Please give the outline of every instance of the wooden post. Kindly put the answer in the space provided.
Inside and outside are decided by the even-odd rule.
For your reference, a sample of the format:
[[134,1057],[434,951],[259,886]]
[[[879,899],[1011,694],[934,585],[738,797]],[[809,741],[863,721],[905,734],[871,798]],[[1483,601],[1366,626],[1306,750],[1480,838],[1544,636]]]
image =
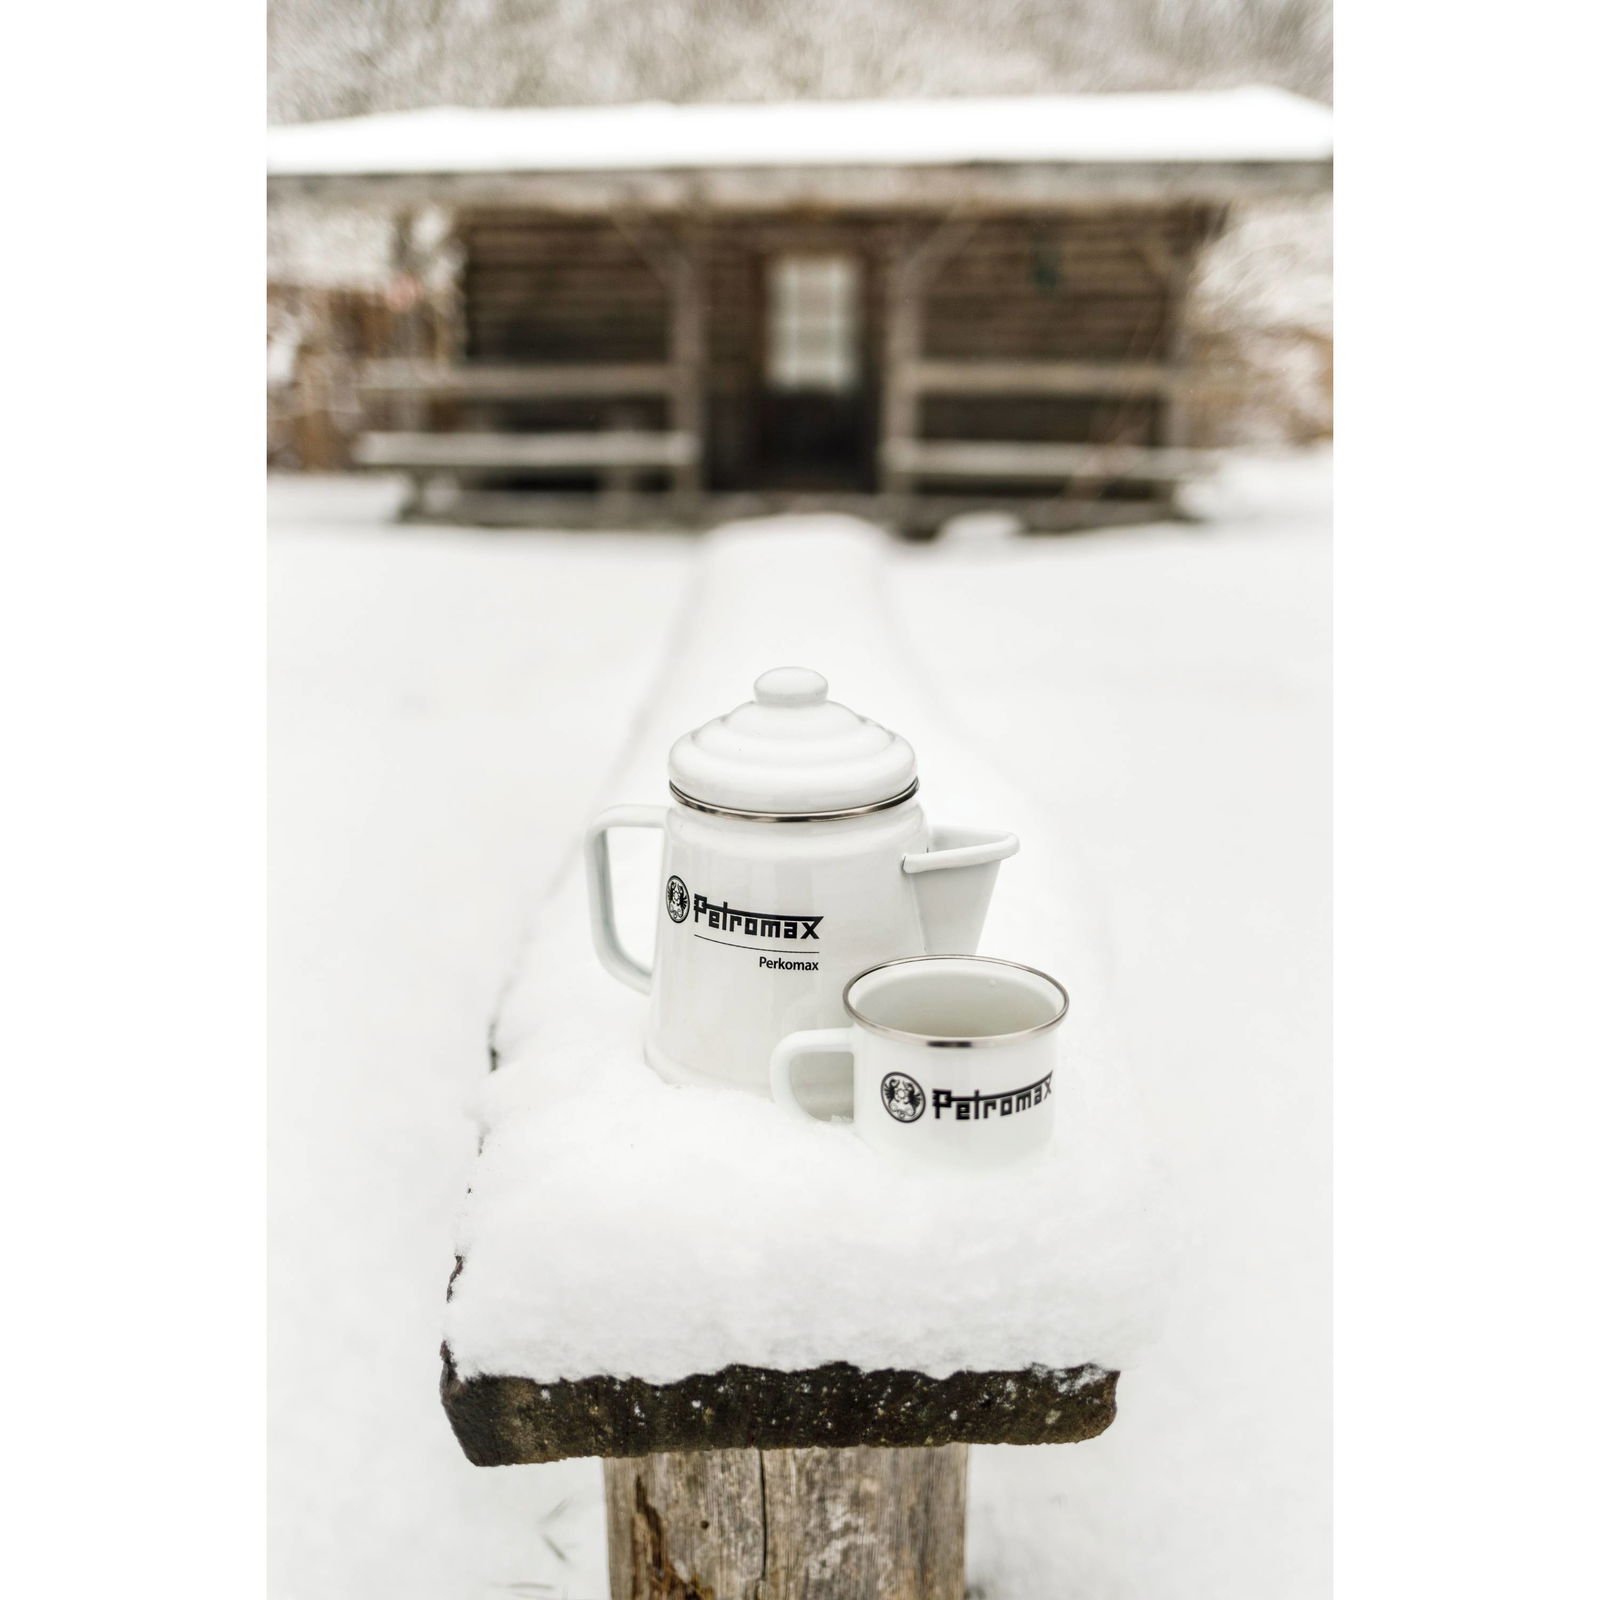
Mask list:
[[916,484],[916,474],[896,461],[896,446],[914,443],[919,433],[920,386],[918,382],[924,338],[924,296],[928,286],[944,264],[972,237],[979,225],[978,218],[954,209],[918,238],[901,234],[886,271],[885,352],[879,481],[882,492],[891,497],[890,517],[903,523],[910,511],[909,501]]
[[[1190,400],[1192,386],[1190,321],[1190,294],[1200,248],[1220,233],[1226,217],[1226,210],[1214,210],[1200,215],[1180,247],[1164,251],[1164,274],[1167,299],[1168,337],[1165,343],[1165,361],[1172,379],[1158,411],[1154,444],[1164,449],[1183,450],[1192,443],[1193,433]],[[1161,491],[1159,497],[1168,507],[1176,506],[1180,481],[1174,480]]]
[[1161,447],[1182,448],[1190,443],[1190,420],[1183,382],[1186,377],[1189,352],[1189,291],[1194,263],[1193,251],[1186,248],[1172,251],[1166,277],[1167,311],[1169,326],[1166,344],[1166,362],[1174,380],[1160,410],[1160,422],[1155,443]]
[[[414,364],[420,362],[423,351],[421,298],[404,299],[419,294],[421,262],[415,236],[416,220],[414,213],[404,209],[394,217],[390,238],[391,294],[400,293],[402,304],[391,303],[392,327],[390,356]],[[394,405],[394,424],[401,432],[420,432],[428,417],[427,399],[414,393],[402,394]],[[422,473],[407,474],[407,491],[399,513],[402,520],[419,515],[427,499],[428,476]]]
[[[391,303],[392,343],[389,355],[412,364],[420,363],[424,354],[423,307],[420,297],[422,262],[415,235],[416,219],[411,211],[402,211],[394,217],[390,241],[391,295],[400,295],[400,304]],[[426,399],[414,393],[400,395],[396,407],[396,426],[402,431],[418,431],[423,427],[427,410]]]
[[674,469],[674,487],[680,513],[690,512],[702,488],[705,422],[703,384],[704,362],[704,313],[700,241],[692,234],[685,239],[673,257],[670,275],[670,429],[693,437],[698,447],[693,457]]
[[899,445],[914,440],[917,433],[918,394],[914,385],[914,369],[920,357],[922,342],[922,275],[910,252],[903,247],[891,258],[885,276],[886,293],[879,480],[882,492],[897,506],[908,496],[914,486],[913,477],[895,463],[894,452]]
[[296,439],[300,470],[309,473],[332,471],[337,463],[331,419],[333,389],[332,358],[318,345],[301,348],[296,370],[298,409],[296,420]]
[[[618,463],[603,467],[600,472],[600,492],[597,504],[597,519],[600,525],[626,526],[633,518],[638,474],[630,464]],[[640,416],[635,408],[625,405],[608,408],[606,426],[607,431],[621,433],[634,433],[642,430]]]
[[959,1444],[933,1448],[874,1449],[716,1450],[605,1460],[604,1467],[611,1600],[963,1600],[967,1447]]

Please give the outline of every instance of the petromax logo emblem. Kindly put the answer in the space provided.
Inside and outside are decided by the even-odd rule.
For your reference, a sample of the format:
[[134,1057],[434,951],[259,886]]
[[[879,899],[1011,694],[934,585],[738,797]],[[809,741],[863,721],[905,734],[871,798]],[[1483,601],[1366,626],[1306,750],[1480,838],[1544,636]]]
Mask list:
[[890,1116],[901,1123],[913,1123],[922,1115],[927,1103],[924,1091],[914,1078],[902,1073],[890,1073],[882,1080],[881,1093],[884,1106]]
[[681,878],[673,874],[668,880],[666,887],[666,906],[669,917],[673,923],[683,923],[689,911],[689,896],[686,886]]

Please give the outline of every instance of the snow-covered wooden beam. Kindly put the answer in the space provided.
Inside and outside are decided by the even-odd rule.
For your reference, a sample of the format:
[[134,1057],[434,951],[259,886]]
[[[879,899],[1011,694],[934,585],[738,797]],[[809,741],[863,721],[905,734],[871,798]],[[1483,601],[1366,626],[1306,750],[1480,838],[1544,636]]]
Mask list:
[[[650,714],[636,727],[633,766],[596,801],[664,799],[663,757],[672,737],[741,697],[755,672],[782,662],[825,663],[839,698],[911,737],[932,817],[998,821],[1025,839],[1016,874],[996,891],[983,949],[1040,963],[1077,990],[1059,1072],[1054,1145],[1027,1167],[982,1174],[894,1167],[842,1123],[802,1120],[748,1091],[667,1083],[640,1056],[645,999],[617,986],[592,957],[581,874],[568,871],[545,904],[496,1015],[491,1064],[476,1110],[483,1135],[455,1236],[458,1261],[445,1309],[442,1402],[467,1458],[485,1466],[599,1455],[606,1467],[613,1594],[752,1600],[961,1600],[965,1453],[969,1443],[1051,1444],[1093,1438],[1114,1421],[1119,1367],[1136,1346],[1168,1267],[1135,1121],[1126,1115],[1093,894],[1059,849],[1059,814],[1009,787],[949,726],[893,630],[888,539],[851,518],[812,515],[713,533]],[[618,895],[636,895],[648,931],[659,882],[655,863],[618,858]]]
[[691,434],[620,429],[606,432],[484,433],[373,432],[360,435],[351,453],[358,466],[438,470],[556,470],[609,467],[676,467],[697,461],[700,441]]
[[418,394],[437,399],[492,400],[568,399],[667,394],[672,385],[672,369],[663,363],[503,365],[448,365],[397,360],[376,360],[365,363],[358,373],[357,386],[364,395]]
[[408,194],[563,210],[762,211],[822,206],[943,210],[953,204],[1040,208],[1115,200],[1229,200],[1246,194],[1328,189],[1333,135],[1329,108],[1270,87],[1179,93],[985,97],[920,100],[484,109],[439,108],[269,129],[268,171],[277,191],[404,199]]
[[959,1371],[941,1379],[901,1368],[866,1371],[842,1362],[788,1372],[740,1364],[662,1384],[608,1376],[547,1382],[518,1377],[457,1377],[447,1347],[440,1391],[449,1420],[468,1460],[485,1467],[589,1456],[612,1458],[711,1449],[829,1447],[920,1447],[962,1443],[1041,1444],[1078,1442],[1097,1436],[1114,1421],[1117,1374],[1090,1364],[1063,1370],[1039,1366],[1009,1372]]
[[1047,361],[919,360],[910,367],[904,381],[917,392],[968,395],[1054,395],[1080,397],[1111,395],[1166,395],[1196,385],[1196,377],[1159,361]]
[[1084,477],[1099,479],[1186,479],[1212,470],[1218,462],[1217,452],[1111,444],[1060,444],[1004,441],[928,440],[890,437],[879,448],[885,471],[904,477],[1011,479],[1068,479]]
[[282,173],[269,176],[270,195],[376,205],[502,206],[573,215],[603,215],[619,208],[642,214],[771,213],[823,209],[943,212],[959,205],[973,213],[1066,210],[1134,204],[1222,203],[1275,196],[1326,193],[1332,182],[1332,160],[1284,162],[1148,163],[950,167],[729,168],[697,171],[442,173]]

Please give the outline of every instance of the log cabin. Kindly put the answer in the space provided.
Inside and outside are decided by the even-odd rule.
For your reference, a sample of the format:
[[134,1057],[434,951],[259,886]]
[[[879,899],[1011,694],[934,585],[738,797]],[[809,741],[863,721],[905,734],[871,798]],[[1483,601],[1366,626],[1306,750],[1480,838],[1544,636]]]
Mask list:
[[1331,113],[1281,90],[1251,90],[929,101],[416,111],[270,130],[268,195],[309,205],[380,207],[392,221],[395,282],[418,283],[446,259],[452,351],[444,361],[404,341],[358,376],[368,425],[354,445],[358,464],[408,476],[410,513],[475,521],[702,520],[777,506],[846,506],[909,530],[930,529],[957,510],[1004,505],[1044,528],[1150,518],[1208,461],[1190,438],[1189,407],[1205,377],[1189,358],[1187,300],[1199,253],[1227,227],[1231,207],[1257,197],[1317,193],[1331,185]]

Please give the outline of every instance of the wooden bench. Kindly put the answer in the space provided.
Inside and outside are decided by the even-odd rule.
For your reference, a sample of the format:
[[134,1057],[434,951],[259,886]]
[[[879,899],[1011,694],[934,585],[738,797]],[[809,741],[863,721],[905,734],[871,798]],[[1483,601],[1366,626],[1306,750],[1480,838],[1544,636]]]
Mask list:
[[1197,386],[1194,376],[1167,363],[1152,361],[946,361],[922,359],[909,365],[903,381],[910,392],[997,396],[1046,395],[1087,398],[1135,395],[1166,396],[1183,393]]
[[[365,363],[356,380],[363,401],[387,400],[399,425],[391,431],[367,431],[357,438],[351,454],[356,466],[407,472],[412,490],[401,515],[411,515],[423,508],[431,478],[453,478],[459,492],[462,476],[489,473],[530,474],[597,473],[602,493],[614,510],[627,509],[638,473],[658,470],[670,473],[679,499],[691,497],[698,490],[700,455],[699,435],[686,429],[643,430],[620,408],[607,429],[517,432],[485,427],[482,407],[521,402],[595,402],[655,399],[667,402],[673,416],[681,414],[682,373],[666,363],[494,365],[453,365],[412,360],[376,360]],[[426,431],[427,407],[435,401],[467,404],[470,425],[461,431]]]
[[[1118,1109],[1114,1043],[1079,1003],[1088,1050],[1064,1087],[1055,1148],[1037,1169],[969,1183],[886,1173],[868,1147],[839,1127],[805,1126],[754,1094],[666,1084],[639,1059],[638,1014],[585,947],[586,884],[574,862],[541,907],[498,1010],[482,1112],[482,1141],[455,1236],[460,1259],[445,1304],[441,1400],[465,1456],[483,1467],[591,1456],[604,1461],[611,1590],[624,1600],[963,1600],[966,1459],[971,1444],[1056,1445],[1092,1439],[1114,1425],[1121,1364],[1141,1340],[1146,1298],[1171,1258],[1158,1192],[1146,1188],[1143,1138]],[[706,544],[677,635],[660,665],[651,713],[635,723],[614,797],[651,793],[664,751],[717,683],[750,658],[812,658],[847,641],[864,704],[915,702],[920,683],[884,627],[890,564],[881,533],[841,518],[789,529],[733,528]],[[1095,934],[1059,913],[1070,883],[1065,872],[1035,896],[1011,901],[999,937],[1101,993],[1105,962]],[[999,783],[929,709],[918,725],[924,755],[950,777],[944,803],[959,812]],[[1047,798],[1002,809],[1029,825],[1052,814]]]
[[1215,465],[1215,454],[1205,451],[1132,445],[934,440],[904,438],[885,441],[880,453],[885,472],[902,478],[934,478],[1002,481],[1027,479],[1115,481],[1124,480],[1182,481],[1209,471]]
[[445,1410],[466,1456],[477,1465],[496,1466],[592,1455],[603,1457],[612,1600],[679,1600],[710,1595],[732,1600],[963,1600],[967,1448],[972,1442],[1024,1444],[1076,1442],[1097,1436],[1115,1420],[1117,1373],[1097,1367],[956,1373],[942,1379],[907,1370],[864,1371],[843,1362],[791,1372],[740,1365],[662,1385],[601,1375],[572,1382],[506,1377],[458,1378],[446,1347],[441,1389]]
[[474,432],[370,432],[357,437],[351,455],[360,467],[405,471],[412,488],[400,516],[414,516],[426,508],[429,481],[437,476],[453,479],[459,492],[462,476],[492,473],[536,475],[594,471],[599,477],[602,497],[617,515],[625,518],[639,471],[662,470],[672,475],[677,496],[688,501],[697,493],[700,441],[695,434],[620,428],[599,432],[563,431],[524,433]]
[[440,400],[501,401],[666,396],[672,391],[673,370],[665,364],[567,364],[459,366],[391,360],[367,361],[357,378],[357,387],[364,396],[408,396]]
[[675,468],[695,463],[700,449],[694,434],[615,430],[602,432],[460,433],[385,432],[364,434],[357,439],[353,458],[362,466],[425,472],[554,472],[616,468]]

